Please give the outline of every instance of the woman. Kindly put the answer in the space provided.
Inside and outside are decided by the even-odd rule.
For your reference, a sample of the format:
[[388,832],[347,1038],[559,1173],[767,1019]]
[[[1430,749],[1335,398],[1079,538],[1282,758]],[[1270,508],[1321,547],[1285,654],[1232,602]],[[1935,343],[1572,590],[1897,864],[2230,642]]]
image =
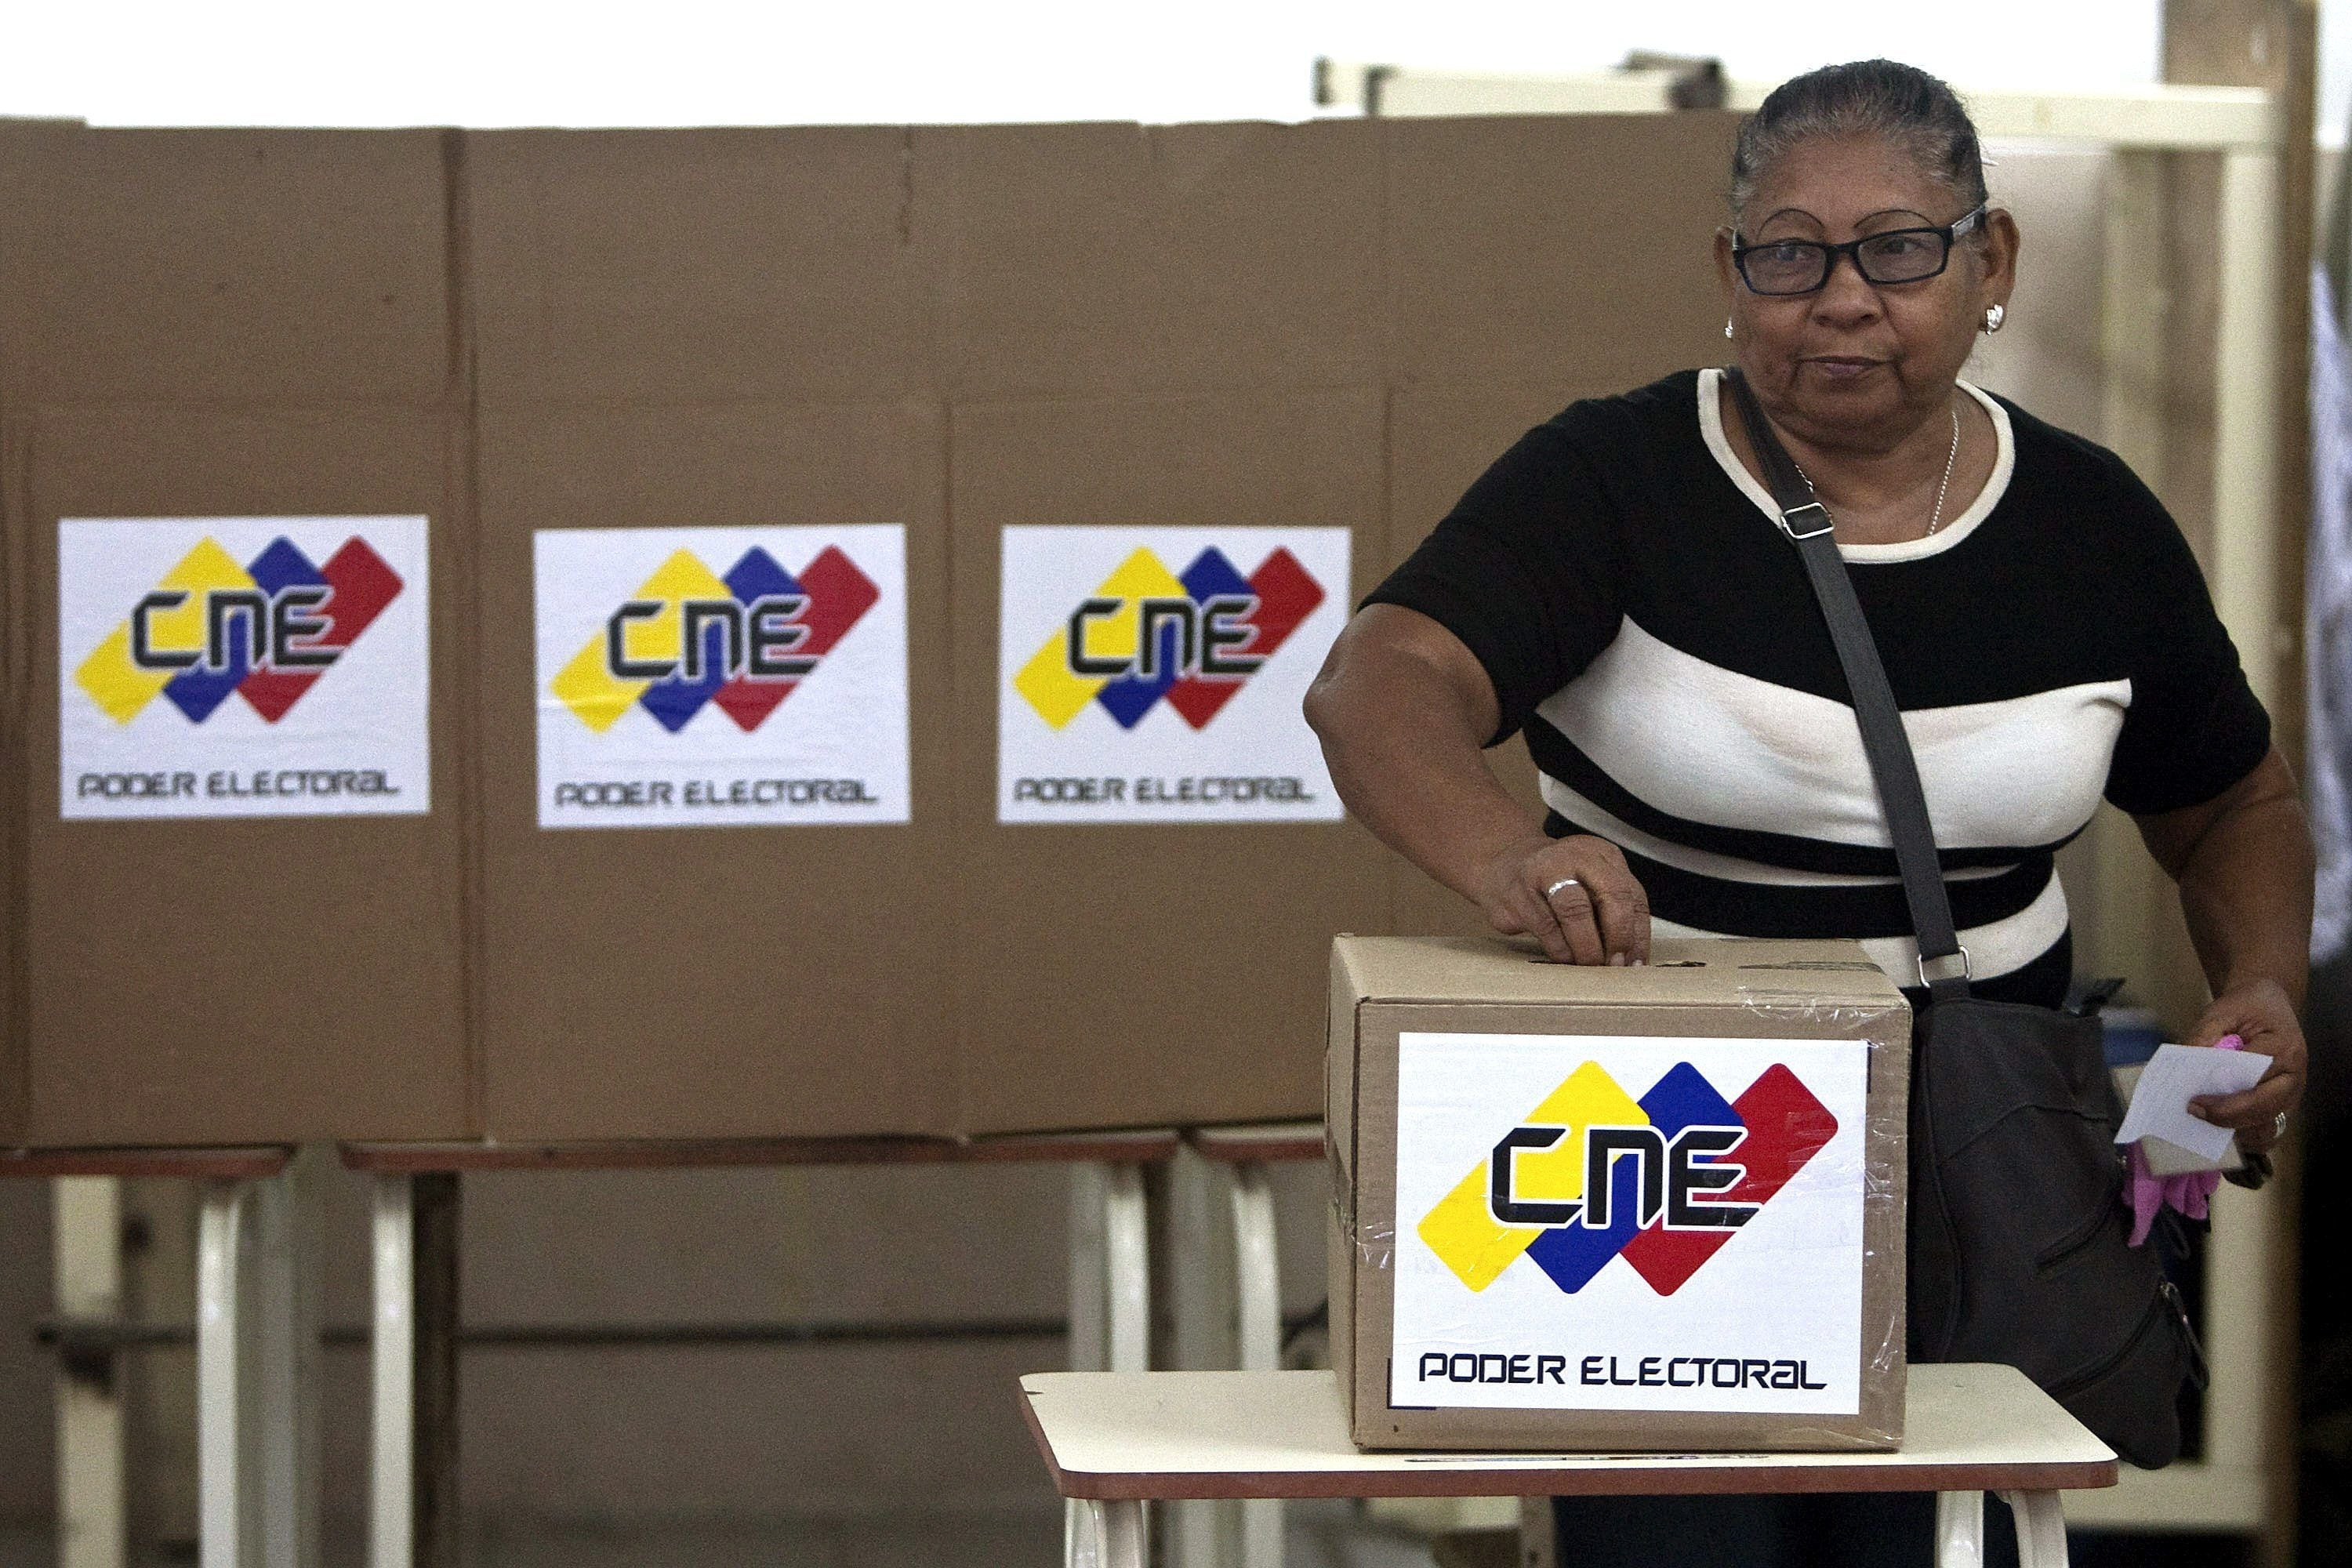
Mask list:
[[[1988,205],[1975,130],[1946,85],[1909,67],[1874,61],[1824,68],[1782,85],[1742,127],[1732,160],[1732,226],[1716,237],[1732,355],[1828,511],[1910,732],[1978,994],[2057,1005],[2072,973],[2066,907],[2052,858],[2106,798],[2133,814],[2151,851],[2173,878],[2215,998],[2187,1037],[2202,1044],[2233,1032],[2274,1062],[2256,1089],[2199,1107],[2256,1152],[2280,1138],[2305,1081],[2301,1005],[2311,911],[2312,849],[2294,787],[2185,543],[2159,504],[2113,455],[1958,380],[1978,334],[2000,330],[2014,282],[2019,233],[2009,213]],[[1917,987],[1908,910],[1832,646],[1718,374],[1704,370],[1565,409],[1504,455],[1349,623],[1307,700],[1339,788],[1360,820],[1509,933],[1532,935],[1559,962],[1642,963],[1654,933],[1858,937],[1891,975]],[[1755,1517],[1724,1518],[1725,1556],[1699,1546],[1708,1529],[1641,1531],[1678,1563],[1780,1563]],[[1543,778],[1546,820],[1533,821],[1486,768],[1479,751],[1523,730]],[[1595,1538],[1592,1518],[1580,1563],[1654,1560]],[[1829,1541],[1790,1541],[1787,1562],[1845,1562]]]

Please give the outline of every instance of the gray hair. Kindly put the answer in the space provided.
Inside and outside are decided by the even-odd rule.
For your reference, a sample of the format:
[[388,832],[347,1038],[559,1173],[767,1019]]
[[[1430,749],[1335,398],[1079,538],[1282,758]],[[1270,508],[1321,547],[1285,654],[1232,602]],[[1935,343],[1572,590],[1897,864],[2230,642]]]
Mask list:
[[1783,82],[1740,125],[1733,152],[1729,203],[1737,221],[1763,174],[1797,143],[1816,138],[1876,137],[1902,149],[1925,173],[1952,189],[1965,206],[1973,208],[1988,200],[1978,132],[1958,97],[1946,82],[1912,66],[1881,58],[1824,67]]

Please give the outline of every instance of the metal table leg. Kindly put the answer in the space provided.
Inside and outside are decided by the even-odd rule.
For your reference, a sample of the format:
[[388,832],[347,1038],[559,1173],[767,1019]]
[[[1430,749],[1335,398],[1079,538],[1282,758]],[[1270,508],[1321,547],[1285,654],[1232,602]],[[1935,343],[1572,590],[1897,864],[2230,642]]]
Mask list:
[[[1068,1363],[1072,1371],[1108,1370],[1108,1268],[1104,1230],[1106,1202],[1104,1167],[1080,1163],[1070,1168],[1070,1247]],[[1071,1500],[1065,1508],[1065,1568],[1096,1560],[1092,1521],[1083,1504]]]
[[1998,1494],[2014,1511],[2020,1568],[2066,1568],[2068,1554],[2061,1494],[2054,1491],[2002,1491]]
[[1089,1163],[1072,1167],[1070,1367],[1076,1371],[1147,1371],[1150,1327],[1149,1235],[1143,1172],[1136,1165]]
[[247,1415],[256,1427],[262,1526],[261,1559],[265,1568],[314,1568],[319,1561],[320,1331],[316,1259],[315,1185],[306,1155],[298,1153],[280,1175],[257,1183],[252,1199],[254,1267],[252,1298],[258,1333],[253,1386],[258,1397]]
[[[1240,1368],[1246,1371],[1278,1371],[1281,1352],[1280,1291],[1275,1205],[1265,1167],[1258,1163],[1239,1163],[1231,1168],[1231,1198],[1234,1234]],[[1250,1500],[1241,1504],[1241,1562],[1244,1568],[1282,1568],[1284,1550],[1284,1505],[1277,1500]]]
[[1079,1560],[1088,1568],[1145,1568],[1145,1506],[1140,1500],[1092,1500],[1082,1505],[1088,1514],[1098,1552],[1091,1558]]
[[1983,1568],[1983,1493],[1976,1491],[1939,1492],[1937,1502],[1936,1568]]
[[1129,1163],[1101,1166],[1104,1193],[1103,1226],[1108,1277],[1106,1326],[1109,1370],[1116,1372],[1145,1371],[1149,1369],[1150,1334],[1150,1253],[1146,1188],[1143,1168]]
[[404,1175],[380,1175],[375,1179],[373,1195],[373,1331],[372,1352],[372,1444],[368,1562],[371,1568],[409,1568],[413,1559],[415,1324],[413,1316],[415,1235],[412,1179]]
[[[1168,1168],[1167,1238],[1158,1246],[1171,1266],[1167,1280],[1174,1341],[1159,1347],[1173,1352],[1170,1365],[1187,1370],[1229,1370],[1240,1365],[1236,1330],[1233,1223],[1227,1166],[1203,1159],[1190,1149],[1181,1151]],[[1243,1503],[1230,1500],[1185,1500],[1166,1504],[1169,1526],[1160,1544],[1170,1568],[1238,1568]]]
[[197,1348],[200,1568],[260,1568],[259,1490],[260,1465],[253,1394],[257,1379],[254,1323],[256,1306],[247,1287],[244,1251],[255,1184],[240,1180],[205,1183],[200,1198],[197,1281]]
[[1108,1267],[1105,1249],[1104,1219],[1106,1203],[1103,1166],[1080,1164],[1070,1167],[1070,1247],[1068,1368],[1072,1371],[1108,1371],[1107,1297]]
[[460,1178],[454,1173],[378,1176],[374,1196],[374,1319],[369,1568],[455,1568],[457,1557],[456,1407]]
[[[1149,1369],[1150,1330],[1149,1230],[1143,1171],[1134,1164],[1083,1163],[1072,1167],[1070,1363],[1073,1371],[1141,1371]],[[1074,1501],[1066,1504],[1065,1558],[1071,1564],[1106,1561],[1097,1521],[1086,1506]]]

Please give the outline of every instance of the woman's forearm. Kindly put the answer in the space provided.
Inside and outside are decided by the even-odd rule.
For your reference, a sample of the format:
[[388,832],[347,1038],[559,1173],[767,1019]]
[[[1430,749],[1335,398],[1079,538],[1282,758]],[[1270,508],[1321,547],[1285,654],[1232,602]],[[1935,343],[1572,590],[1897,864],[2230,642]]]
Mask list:
[[1477,906],[1498,933],[1533,936],[1558,963],[1631,964],[1647,962],[1651,936],[1647,897],[1615,846],[1586,834],[1551,839],[1533,815],[1506,790],[1484,762],[1483,742],[1498,727],[1498,702],[1485,669],[1463,644],[1436,622],[1410,610],[1377,604],[1360,612],[1343,633],[1306,700],[1306,716],[1319,736],[1334,782],[1353,816],[1429,875]]
[[2215,999],[2180,1039],[2197,1047],[2233,1035],[2272,1061],[2260,1082],[2245,1092],[2192,1099],[2190,1110],[2215,1125],[2232,1129],[2242,1145],[2256,1152],[2269,1149],[2284,1134],[2308,1076],[2308,1047],[2298,1019],[2307,983],[2314,872],[2312,842],[2292,772],[2274,747],[2245,778],[2206,805],[2138,818],[2149,848],[2177,882],[2184,915]]
[[2314,862],[2307,825],[2298,802],[2289,797],[2238,811],[2218,822],[2184,865],[2178,889],[2188,926],[2211,990],[2220,996],[2257,979],[2277,982],[2299,1012],[2307,984]]
[[2308,826],[2291,772],[2274,749],[2251,774],[2209,807],[2142,821],[2149,846],[2177,881],[2184,915],[2210,986],[2217,996],[2264,979],[2278,984],[2299,1010],[2307,983],[2315,859]]
[[1475,902],[1484,868],[1515,845],[1543,837],[1540,825],[1503,786],[1484,762],[1480,720],[1493,723],[1443,670],[1414,652],[1368,639],[1339,649],[1307,697],[1306,713],[1318,735],[1332,779],[1351,813],[1382,840],[1444,885]]

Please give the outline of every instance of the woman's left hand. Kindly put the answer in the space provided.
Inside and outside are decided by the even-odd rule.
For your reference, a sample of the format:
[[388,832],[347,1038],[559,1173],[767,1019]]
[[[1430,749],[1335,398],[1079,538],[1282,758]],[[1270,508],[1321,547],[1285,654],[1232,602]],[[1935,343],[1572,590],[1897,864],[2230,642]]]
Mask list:
[[2271,1057],[2273,1063],[2254,1089],[2235,1095],[2197,1097],[2189,1103],[2191,1112],[2210,1123],[2235,1130],[2239,1145],[2249,1152],[2265,1152],[2278,1142],[2284,1128],[2282,1119],[2300,1103],[2306,1077],[2307,1051],[2304,1034],[2285,990],[2274,981],[2258,980],[2235,987],[2211,1003],[2184,1043],[2209,1047],[2225,1035],[2239,1035],[2243,1049]]

